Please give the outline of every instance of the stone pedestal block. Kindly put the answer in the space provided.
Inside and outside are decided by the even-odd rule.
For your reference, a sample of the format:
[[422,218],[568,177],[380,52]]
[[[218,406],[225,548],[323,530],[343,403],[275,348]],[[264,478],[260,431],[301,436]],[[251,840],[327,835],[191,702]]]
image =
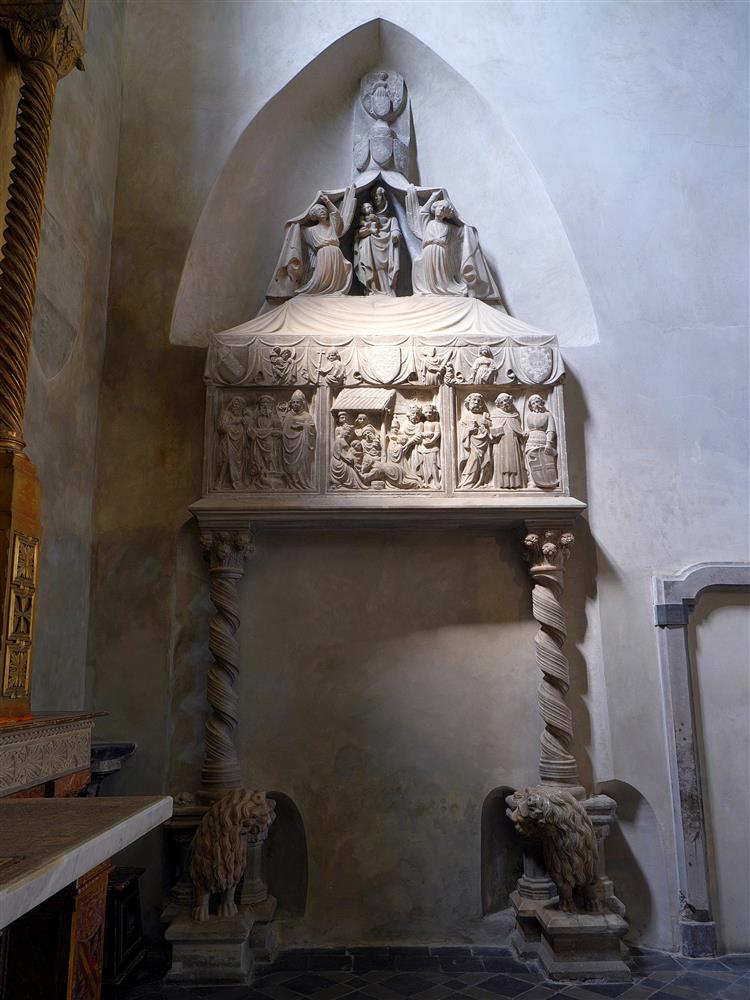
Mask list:
[[622,957],[621,941],[628,928],[626,921],[617,914],[609,913],[597,914],[564,912],[552,906],[538,908],[536,915],[541,934],[538,952],[538,957],[548,977],[554,980],[581,980],[604,979],[624,982],[631,980],[631,974]]
[[711,957],[717,955],[716,928],[716,921],[698,921],[681,918],[679,926],[680,932],[680,946],[681,954],[693,958]]
[[172,964],[166,979],[168,983],[219,985],[249,983],[253,967],[253,956],[249,938],[253,926],[252,919],[242,914],[227,918],[213,918],[199,923],[193,921],[187,911],[177,915],[167,930],[164,938],[172,945]]

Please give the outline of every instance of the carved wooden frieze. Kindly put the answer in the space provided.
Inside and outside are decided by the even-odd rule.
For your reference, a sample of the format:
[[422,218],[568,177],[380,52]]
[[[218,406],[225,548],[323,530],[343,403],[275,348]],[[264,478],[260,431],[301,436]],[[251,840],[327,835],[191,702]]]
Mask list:
[[270,334],[244,337],[232,332],[213,337],[207,360],[206,457],[204,495],[246,497],[249,509],[274,506],[273,496],[296,497],[295,504],[334,507],[343,498],[365,498],[368,503],[393,505],[394,495],[436,497],[568,496],[562,397],[563,365],[555,338],[541,335],[518,339],[479,333],[449,336],[438,334],[321,335]]

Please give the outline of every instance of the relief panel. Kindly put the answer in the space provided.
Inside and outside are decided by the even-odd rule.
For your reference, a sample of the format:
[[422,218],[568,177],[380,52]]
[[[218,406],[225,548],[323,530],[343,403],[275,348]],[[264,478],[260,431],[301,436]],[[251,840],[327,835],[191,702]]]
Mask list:
[[[291,387],[281,389],[273,387],[255,391],[239,390],[219,393],[214,396],[213,425],[210,431],[213,448],[211,484],[214,491],[249,492],[314,491],[317,487],[315,473],[318,436],[315,415],[315,392]],[[289,366],[291,358],[280,359]]]
[[457,489],[461,491],[560,490],[560,473],[558,454],[557,420],[553,412],[552,395],[520,390],[516,388],[485,387],[481,382],[478,386],[461,386],[455,395]]
[[332,444],[329,477],[329,490],[442,490],[442,425],[437,390],[428,387],[395,389],[362,387],[353,389],[342,389],[334,399],[331,409]]

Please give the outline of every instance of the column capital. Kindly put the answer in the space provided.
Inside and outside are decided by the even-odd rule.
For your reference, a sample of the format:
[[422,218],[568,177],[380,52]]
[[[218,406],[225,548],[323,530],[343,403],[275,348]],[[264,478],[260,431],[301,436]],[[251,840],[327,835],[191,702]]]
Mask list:
[[73,68],[83,69],[83,62],[86,22],[86,0],[0,0],[0,26],[8,30],[13,46],[21,62],[42,62],[52,67],[59,78],[66,76]]
[[251,531],[223,530],[210,530],[201,533],[201,544],[209,560],[211,571],[235,572],[241,574],[244,570],[244,561],[247,555],[251,554],[254,548],[254,543]]
[[529,562],[531,574],[538,573],[561,572],[573,546],[574,536],[570,529],[558,527],[549,527],[527,524],[527,533],[524,539],[524,557]]

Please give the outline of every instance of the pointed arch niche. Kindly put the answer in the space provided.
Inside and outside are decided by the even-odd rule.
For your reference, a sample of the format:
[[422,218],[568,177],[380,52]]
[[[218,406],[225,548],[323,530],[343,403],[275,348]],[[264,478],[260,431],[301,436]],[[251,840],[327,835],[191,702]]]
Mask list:
[[352,171],[352,113],[361,75],[376,67],[391,67],[406,76],[412,103],[419,184],[444,184],[466,220],[477,226],[485,252],[501,281],[511,315],[557,335],[562,348],[598,343],[597,325],[589,294],[560,219],[535,168],[501,118],[498,109],[437,54],[408,31],[379,18],[360,25],[329,46],[271,98],[245,128],[214,185],[193,236],[176,298],[170,340],[181,345],[204,346],[210,334],[238,325],[257,314],[277,257],[285,222],[309,202],[319,188],[339,187]]

